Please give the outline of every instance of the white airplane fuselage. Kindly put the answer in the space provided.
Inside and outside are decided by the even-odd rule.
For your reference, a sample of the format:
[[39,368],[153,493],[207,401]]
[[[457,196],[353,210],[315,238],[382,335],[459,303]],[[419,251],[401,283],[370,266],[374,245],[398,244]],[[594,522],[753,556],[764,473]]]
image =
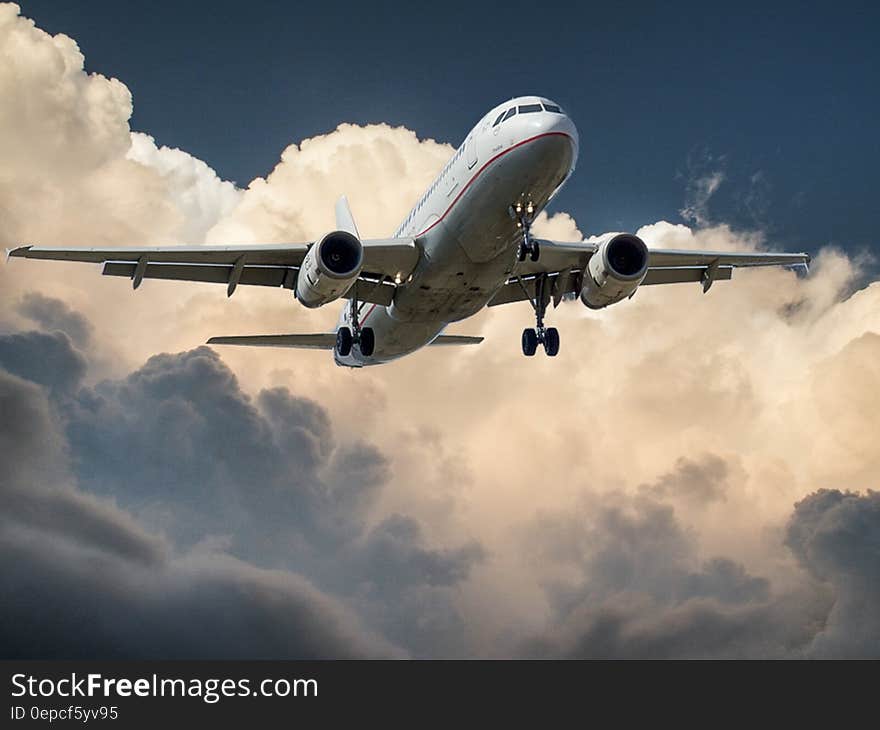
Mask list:
[[[356,314],[361,327],[371,327],[376,335],[373,355],[365,358],[356,345],[346,357],[334,351],[337,365],[356,367],[378,364],[404,356],[430,343],[448,324],[477,314],[499,291],[513,271],[522,233],[508,209],[517,202],[532,203],[537,216],[574,170],[578,154],[578,134],[568,115],[544,109],[558,107],[542,97],[518,97],[493,108],[471,131],[457,151],[395,232],[394,237],[413,237],[420,248],[419,261],[411,276],[398,287],[391,306],[361,303]],[[534,109],[537,104],[540,110],[518,113],[495,125],[498,116],[513,107]],[[337,325],[352,327],[351,307],[346,302]]]

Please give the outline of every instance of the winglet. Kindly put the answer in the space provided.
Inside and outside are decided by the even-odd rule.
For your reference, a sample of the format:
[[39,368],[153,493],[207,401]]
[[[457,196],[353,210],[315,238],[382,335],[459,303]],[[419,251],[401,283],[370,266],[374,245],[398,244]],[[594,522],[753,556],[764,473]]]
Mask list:
[[10,257],[26,257],[26,252],[30,250],[33,247],[31,245],[27,245],[9,249],[11,248],[6,248],[5,251],[6,256],[4,257],[7,263]]

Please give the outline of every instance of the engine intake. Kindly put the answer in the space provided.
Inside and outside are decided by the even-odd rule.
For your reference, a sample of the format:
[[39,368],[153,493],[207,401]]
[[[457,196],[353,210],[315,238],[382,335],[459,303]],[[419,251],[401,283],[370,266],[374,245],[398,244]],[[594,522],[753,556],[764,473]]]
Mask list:
[[591,309],[601,309],[632,295],[647,275],[649,256],[647,246],[640,238],[632,234],[621,233],[613,235],[600,243],[597,251],[592,256],[584,273],[582,290],[580,296],[583,303]]
[[361,241],[354,235],[346,231],[338,230],[325,235],[321,240],[310,248],[303,261],[297,276],[295,294],[300,303],[309,308],[316,308],[340,298],[351,286],[359,275],[363,264],[363,247]]

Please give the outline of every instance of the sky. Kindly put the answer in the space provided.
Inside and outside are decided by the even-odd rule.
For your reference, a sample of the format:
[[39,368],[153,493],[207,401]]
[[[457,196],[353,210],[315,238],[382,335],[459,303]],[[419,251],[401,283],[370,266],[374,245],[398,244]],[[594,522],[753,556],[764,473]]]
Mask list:
[[[93,266],[15,259],[0,266],[0,646],[5,658],[646,657],[879,657],[880,558],[880,287],[868,257],[874,238],[867,222],[872,120],[870,18],[838,4],[833,15],[742,9],[717,21],[684,7],[653,18],[628,5],[625,16],[572,18],[546,8],[547,22],[518,45],[514,33],[530,19],[466,8],[426,34],[424,15],[411,8],[409,34],[391,9],[344,23],[288,14],[287,5],[171,11],[93,4],[0,4],[0,245],[130,245],[312,240],[333,227],[333,201],[344,191],[365,237],[392,230],[486,107],[528,85],[566,105],[589,141],[573,184],[534,225],[539,236],[567,241],[625,226],[656,247],[755,251],[785,243],[815,254],[809,277],[782,269],[739,272],[704,295],[697,286],[650,287],[598,313],[570,301],[547,315],[563,334],[559,358],[522,358],[518,333],[533,320],[525,302],[482,312],[449,332],[486,336],[479,348],[433,348],[384,366],[354,371],[335,367],[326,353],[203,346],[213,334],[329,331],[338,308],[303,309],[282,290],[240,286],[231,300],[221,285],[147,281],[137,290]],[[815,228],[789,226],[785,199],[827,191],[804,201]],[[817,230],[836,218],[862,231],[838,242]],[[417,59],[432,45],[448,51],[442,71]],[[824,93],[847,109],[807,113]],[[483,35],[495,14],[505,19],[504,37]],[[396,28],[383,45],[369,29]]]
[[873,226],[877,207],[873,181],[880,162],[880,70],[876,40],[880,12],[875,3],[638,3],[503,2],[297,4],[259,0],[245,6],[225,0],[205,4],[170,2],[122,4],[108,0],[74,3],[23,0],[23,11],[49,32],[64,32],[75,38],[86,55],[86,69],[123,78],[136,99],[131,127],[151,133],[160,144],[187,150],[240,186],[269,172],[288,143],[330,131],[341,122],[401,124],[425,137],[457,145],[486,110],[514,95],[543,94],[563,104],[578,126],[582,142],[578,172],[560,195],[555,207],[572,213],[587,233],[634,229],[659,219],[680,222],[691,178],[718,173],[723,180],[708,210],[714,220],[765,231],[776,247],[801,251],[832,243],[853,251],[874,248]]

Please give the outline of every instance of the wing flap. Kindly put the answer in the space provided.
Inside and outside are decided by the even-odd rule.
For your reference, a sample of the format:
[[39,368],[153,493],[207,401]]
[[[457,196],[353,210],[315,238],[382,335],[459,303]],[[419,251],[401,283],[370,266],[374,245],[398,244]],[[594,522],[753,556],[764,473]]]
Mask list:
[[[213,265],[148,263],[142,277],[148,279],[179,280],[227,284],[232,276],[234,267]],[[281,287],[288,276],[291,283],[287,288],[292,288],[297,268],[247,266],[242,269],[238,283],[242,284]],[[137,266],[134,262],[105,262],[102,272],[103,275],[133,278]]]
[[[649,269],[644,280],[641,285],[665,284],[693,282],[702,282],[708,267],[676,267]],[[719,266],[712,278],[716,281],[732,279],[732,266]]]
[[[234,274],[234,266],[187,264],[150,263],[146,265],[142,273],[142,278],[153,279],[229,284]],[[237,284],[282,287],[292,290],[295,285],[298,269],[294,267],[244,266],[241,271]],[[357,294],[359,301],[386,306],[391,304],[396,287],[388,282],[362,279],[357,282]],[[137,268],[137,263],[110,261],[105,263],[102,271],[104,275],[130,278],[134,279]],[[342,297],[348,299],[353,295],[353,288]]]

